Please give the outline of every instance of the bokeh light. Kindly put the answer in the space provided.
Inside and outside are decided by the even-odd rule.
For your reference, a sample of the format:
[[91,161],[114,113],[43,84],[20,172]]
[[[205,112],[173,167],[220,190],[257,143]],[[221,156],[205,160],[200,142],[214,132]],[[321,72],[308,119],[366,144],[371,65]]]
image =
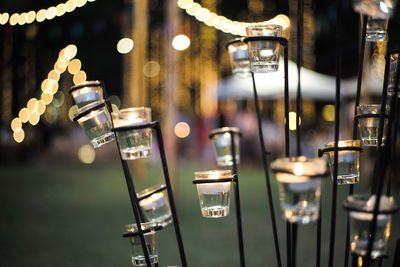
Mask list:
[[33,110],[37,110],[38,106],[38,100],[35,98],[31,98],[27,103],[27,108],[31,111]]
[[14,132],[17,131],[22,128],[22,121],[18,118],[14,118],[11,122],[11,128]]
[[73,121],[73,120],[75,116],[76,111],[78,110],[78,106],[77,105],[73,105],[69,110],[68,112],[68,116],[71,121]]
[[25,123],[29,120],[30,112],[27,108],[22,108],[19,112],[19,119],[24,123]]
[[143,70],[143,72],[145,76],[150,78],[158,75],[160,71],[160,64],[158,62],[154,61],[149,61],[144,65]]
[[322,117],[323,117],[325,121],[332,122],[335,120],[335,106],[333,105],[325,105],[322,110]]
[[[289,130],[294,131],[295,131],[297,127],[296,126],[296,112],[289,112]],[[299,118],[299,125],[301,125],[301,118]]]
[[39,100],[38,102],[38,106],[37,110],[39,114],[40,115],[41,115],[45,112],[46,108],[46,105],[44,101],[43,100]]
[[10,25],[12,25],[12,26],[17,24],[19,20],[19,14],[15,13],[13,14],[12,14],[9,21],[10,21]]
[[176,124],[174,128],[175,135],[179,138],[186,138],[190,133],[190,126],[185,122],[180,122]]
[[2,13],[0,16],[0,24],[3,25],[7,23],[9,19],[9,14],[7,13]]
[[182,51],[186,49],[190,46],[190,40],[188,36],[181,34],[179,35],[178,35],[173,38],[172,45],[175,50]]
[[66,12],[66,5],[63,3],[59,4],[58,4],[56,8],[57,8],[57,16],[61,16],[65,14]]
[[82,163],[89,164],[93,163],[95,159],[95,152],[92,146],[88,144],[85,144],[80,147],[78,151],[78,158]]
[[45,20],[46,19],[47,11],[44,9],[39,10],[36,14],[36,20],[37,22],[41,22]]
[[36,12],[34,11],[29,11],[27,14],[27,23],[29,23],[29,24],[33,22],[34,20],[35,22],[36,16]]
[[46,13],[46,17],[49,21],[50,20],[56,17],[57,13],[57,8],[53,6],[52,6],[48,8]]
[[39,122],[40,118],[40,116],[37,110],[32,110],[30,113],[29,122],[31,125],[35,125]]
[[128,38],[123,38],[119,40],[117,44],[117,51],[122,54],[126,54],[130,52],[133,49],[134,45],[134,41],[132,39]]
[[73,81],[75,85],[80,84],[86,81],[87,77],[86,73],[85,72],[81,70],[82,71],[77,72],[73,77]]
[[81,68],[81,61],[78,59],[73,59],[68,65],[68,72],[73,75],[79,72]]
[[25,137],[25,133],[24,133],[23,129],[19,129],[18,131],[14,131],[13,136],[14,140],[18,143],[21,143],[23,141]]

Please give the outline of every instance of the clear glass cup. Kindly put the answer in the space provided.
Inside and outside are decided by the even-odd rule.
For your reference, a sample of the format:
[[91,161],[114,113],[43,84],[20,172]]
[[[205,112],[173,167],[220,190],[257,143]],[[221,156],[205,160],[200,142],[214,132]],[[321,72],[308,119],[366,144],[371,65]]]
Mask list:
[[242,78],[250,77],[251,74],[250,69],[250,65],[248,48],[246,44],[242,41],[243,40],[239,38],[233,40],[227,44],[227,48],[229,53],[232,70],[233,74],[237,77]]
[[[350,195],[344,203],[345,208],[349,210],[350,214],[350,246],[352,253],[362,256],[366,256],[370,234],[370,225],[373,218],[373,211],[376,199],[376,195],[371,196],[363,195]],[[392,197],[381,196],[380,205],[377,221],[375,237],[371,255],[373,259],[386,254],[387,242],[390,236],[391,222],[391,215],[397,208],[395,205]]]
[[[399,57],[400,53],[395,53],[390,55],[390,70],[389,74],[388,93],[389,95],[393,95],[395,91],[395,86],[397,75],[397,71],[399,64]],[[399,88],[400,86],[400,80],[399,78],[397,87]],[[398,92],[398,97],[400,97],[400,92]]]
[[78,108],[81,108],[88,104],[93,103],[91,102],[103,101],[103,92],[102,83],[99,81],[86,81],[81,84],[76,85],[72,87],[69,91],[69,92],[72,96]]
[[[171,217],[171,211],[168,200],[167,195],[165,188],[165,185],[158,185],[153,187],[145,189],[137,194],[138,198],[141,198],[147,195],[148,196],[139,201],[139,204],[144,212],[145,217],[148,221],[158,223],[164,227],[172,222]],[[164,189],[161,192],[160,189]],[[157,193],[151,193],[155,191]]]
[[371,16],[375,18],[380,18],[385,19],[390,18],[393,14],[395,10],[396,6],[396,4],[394,0],[353,0],[353,7],[355,11],[361,14],[367,15]]
[[388,23],[388,19],[376,18],[370,17],[369,15],[366,27],[366,41],[371,42],[375,42],[384,41],[386,38]]
[[227,131],[232,131],[235,145],[235,157],[237,165],[240,161],[240,143],[239,128],[235,127],[225,127],[216,129],[210,132],[216,153],[217,163],[218,166],[233,166],[233,161],[231,145],[231,134]]
[[[202,216],[208,218],[217,218],[224,217],[229,215],[230,206],[230,202],[229,193],[230,195],[231,181],[227,182],[220,182],[206,183],[196,184],[197,189],[200,202],[201,212],[202,210]],[[203,171],[194,173],[196,179],[213,179],[228,178],[232,178],[232,174],[230,170],[212,170],[210,171]]]
[[[131,250],[131,258],[133,266],[146,266],[146,262],[144,254],[139,235],[138,234],[138,229],[136,224],[130,224],[126,226],[126,230],[135,234],[129,237]],[[158,262],[158,255],[156,235],[156,231],[153,228],[158,225],[151,222],[149,223],[141,223],[142,230],[153,229],[149,232],[144,233],[144,237],[147,250],[149,254],[150,263],[153,264]]]
[[[354,184],[359,182],[359,167],[360,151],[356,150],[343,150],[338,152],[338,168],[337,183],[338,185],[347,184]],[[338,147],[360,147],[360,140],[344,140],[338,142]],[[330,170],[332,178],[333,180],[333,171],[334,155],[334,151],[330,151],[326,153]],[[325,144],[325,148],[331,148],[335,146],[335,142],[332,142]]]
[[93,102],[84,106],[84,107],[77,110],[75,114],[75,118],[78,122],[94,147],[97,148],[105,144],[114,140],[114,135],[112,131],[112,124],[110,114],[104,102],[99,101],[97,102]]
[[[378,142],[378,137],[380,117],[363,117],[358,119],[358,123],[359,131],[361,142],[363,146],[377,146]],[[381,104],[370,104],[366,105],[361,105],[357,107],[357,115],[367,115],[380,114],[381,108]],[[386,132],[388,120],[387,118],[384,118],[384,124],[382,140],[382,145],[386,144],[385,143],[386,137]],[[386,106],[386,113],[384,114],[389,114],[390,106]]]
[[317,220],[319,216],[321,189],[321,178],[326,172],[326,161],[321,158],[307,158],[303,156],[295,158],[279,158],[271,163],[271,168],[275,173],[279,188],[281,208],[283,212],[283,218],[292,223],[297,223],[306,224]]
[[[116,131],[116,138],[118,139],[121,155],[124,160],[132,160],[140,158],[145,158],[151,156],[152,138],[152,133],[150,127],[145,129]],[[122,109],[117,112],[112,112],[114,127],[117,128],[127,126],[131,126],[138,125],[151,122],[151,108],[145,107],[139,107],[137,108],[132,108]]]
[[[256,40],[247,42],[248,47],[250,63],[250,67],[253,72],[258,73],[274,72],[278,71],[279,63],[279,59],[280,43],[275,41]],[[255,24],[247,27],[246,30],[247,37],[264,36],[269,36],[282,37],[282,26],[273,24]]]

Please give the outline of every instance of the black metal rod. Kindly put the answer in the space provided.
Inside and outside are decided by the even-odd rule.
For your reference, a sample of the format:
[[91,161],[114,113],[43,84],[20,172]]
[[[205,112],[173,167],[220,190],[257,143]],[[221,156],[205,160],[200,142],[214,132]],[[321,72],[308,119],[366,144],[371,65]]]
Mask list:
[[[336,87],[335,110],[335,134],[334,138],[335,140],[335,148],[337,148],[339,139],[340,117],[340,85],[342,57],[341,55],[342,51],[342,0],[337,0],[336,19],[337,17],[336,34]],[[333,267],[334,261],[334,252],[335,238],[336,222],[337,188],[338,162],[338,152],[336,149],[334,152],[333,177],[332,193],[331,214],[330,241],[329,246],[329,267]]]
[[289,126],[289,95],[288,66],[288,46],[284,44],[284,74],[285,72],[284,81],[284,100],[285,120],[285,157],[289,157],[290,153]]
[[[297,156],[301,156],[301,137],[300,120],[302,113],[302,108],[301,85],[301,68],[303,60],[303,44],[304,20],[303,16],[304,16],[303,10],[304,4],[303,0],[298,0],[297,25],[297,69],[298,81],[297,86],[296,109],[296,140]],[[293,234],[295,233],[293,230]]]
[[397,267],[400,266],[400,239],[398,239],[396,243],[396,246],[394,254],[393,267]]
[[316,257],[316,267],[320,267],[321,265],[321,245],[322,227],[322,184],[321,187],[321,196],[319,202],[319,216],[317,222],[317,237],[316,250],[317,248]]
[[292,233],[291,228],[292,230],[292,224],[288,221],[286,221],[286,230],[287,254],[287,266],[290,267],[292,266]]
[[357,267],[358,263],[358,260],[359,256],[352,254],[352,261],[350,262],[352,262],[351,266],[353,267]]
[[166,159],[166,155],[163,141],[161,128],[158,120],[155,125],[156,134],[157,138],[161,160],[164,174],[164,178],[166,183],[169,202],[173,219],[173,222],[176,236],[180,255],[182,267],[187,267],[187,263],[185,255],[183,243],[177,214],[176,207],[174,200],[169,174],[168,167]]
[[[348,213],[347,216],[346,229],[345,246],[345,252],[344,263],[344,267],[348,267],[349,256],[350,252],[350,217]],[[349,192],[348,195],[352,195],[354,192],[354,187],[352,183],[349,188]]]
[[278,236],[274,209],[272,195],[268,165],[267,153],[265,147],[263,134],[262,127],[262,123],[260,111],[259,103],[254,74],[254,72],[251,72],[253,85],[254,97],[255,106],[258,124],[258,128],[260,144],[261,151],[263,163],[266,182],[268,199],[269,206],[274,240],[275,249],[277,260],[277,266],[282,267]]
[[[239,247],[240,263],[241,267],[245,267],[245,256],[244,249],[243,234],[242,225],[241,206],[240,202],[239,185],[239,181],[238,176],[234,183],[235,202],[236,218],[237,227],[238,241]],[[231,141],[231,145],[232,165],[232,170],[233,174],[237,176],[237,163],[236,159],[235,138],[235,134],[232,132],[230,132]]]
[[382,267],[383,265],[383,263],[384,257],[380,257],[378,260],[378,267]]

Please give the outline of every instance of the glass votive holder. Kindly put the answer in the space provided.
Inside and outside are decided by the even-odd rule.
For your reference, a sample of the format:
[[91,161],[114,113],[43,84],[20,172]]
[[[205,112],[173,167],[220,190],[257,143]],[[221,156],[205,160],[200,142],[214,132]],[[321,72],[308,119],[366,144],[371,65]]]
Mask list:
[[[390,55],[390,67],[389,76],[388,89],[388,93],[389,95],[393,95],[395,91],[395,87],[397,77],[397,73],[399,64],[399,57],[400,53],[394,53]],[[398,88],[400,88],[400,79],[398,79],[397,89]],[[400,92],[398,92],[398,97],[400,97]]]
[[326,161],[321,158],[308,158],[301,156],[302,157],[286,158],[279,158],[271,163],[271,169],[275,174],[279,187],[281,208],[283,212],[283,216],[288,222],[295,223],[306,224],[317,220],[319,216],[321,189],[321,179],[325,175],[327,170]]
[[147,220],[151,222],[158,223],[164,227],[172,222],[171,217],[171,211],[168,200],[166,190],[166,185],[158,185],[153,187],[145,189],[137,194],[139,200],[139,204],[142,209]]
[[110,114],[106,105],[103,100],[97,102],[92,102],[77,110],[75,114],[74,121],[78,122],[94,147],[97,148],[115,139],[112,130],[112,124]]
[[[368,104],[366,105],[361,105],[357,107],[357,115],[359,131],[362,146],[377,146],[378,142],[379,125],[381,116],[380,114],[381,110],[381,104]],[[387,128],[388,118],[384,116],[384,123],[382,139],[382,145],[384,145],[387,136],[385,131]],[[385,116],[389,114],[390,106],[387,105],[386,108]]]
[[[352,253],[362,256],[366,256],[368,248],[369,238],[371,235],[370,228],[371,222],[373,219],[373,212],[376,201],[376,195],[369,196],[367,195],[350,195],[343,203],[344,208],[349,211],[350,219],[350,246]],[[392,197],[381,196],[379,209],[377,219],[375,236],[372,248],[371,257],[376,258],[386,254],[387,242],[390,236],[391,224],[391,215],[398,210]]]
[[243,78],[249,77],[251,75],[250,68],[249,54],[247,45],[244,43],[242,38],[237,38],[227,43],[226,46],[227,50],[228,50],[233,73],[236,77]]
[[93,103],[91,102],[103,101],[103,83],[99,81],[86,81],[82,83],[74,86],[69,90],[69,92],[73,98],[75,103],[78,107],[79,108],[81,108],[88,104]]
[[130,127],[148,123],[151,122],[151,108],[145,107],[139,107],[135,108],[122,109],[117,112],[112,112],[114,127],[119,145],[122,158],[125,160],[132,160],[141,158],[145,158],[151,155],[152,139],[151,128],[139,129],[131,129]]
[[[126,232],[122,235],[125,237],[129,237],[131,252],[131,258],[133,266],[145,266],[146,262],[138,230],[137,224],[130,224],[126,226]],[[146,248],[149,254],[150,263],[153,264],[158,262],[158,255],[156,235],[156,231],[160,230],[164,227],[152,222],[146,223],[141,223],[141,228],[143,232]]]
[[230,192],[231,184],[233,178],[232,174],[230,170],[213,170],[209,171],[194,172],[195,178],[194,182],[197,188],[202,216],[208,218],[217,218],[224,217],[229,215],[230,205],[230,200],[229,196]]
[[225,127],[212,130],[209,135],[213,142],[216,154],[217,164],[219,166],[232,166],[233,164],[232,141],[232,136],[234,139],[234,146],[235,158],[237,165],[240,161],[240,132],[239,128],[235,127]]
[[[359,164],[361,148],[360,144],[360,140],[344,140],[338,142],[338,149],[339,147],[338,156],[338,166],[337,183],[338,185],[347,184],[354,184],[359,182]],[[332,178],[333,180],[334,150],[329,150],[330,149],[334,148],[335,142],[331,142],[324,145],[328,151],[325,152],[327,156],[329,166]]]
[[364,15],[368,15],[373,17],[376,18],[381,18],[383,19],[390,18],[393,14],[395,10],[396,6],[396,4],[394,0],[354,0],[352,1],[354,10],[359,13]]
[[[278,41],[268,40],[253,40],[249,39],[251,40],[247,40],[247,44],[249,53],[250,67],[253,72],[257,73],[261,73],[274,72],[278,71],[279,63],[279,58],[280,44]],[[282,37],[282,26],[274,24],[255,24],[247,27],[246,32],[247,37],[262,37],[266,36],[273,37]]]
[[368,19],[366,27],[366,41],[371,42],[375,42],[384,41],[386,38],[388,23],[388,19],[387,19],[368,17]]

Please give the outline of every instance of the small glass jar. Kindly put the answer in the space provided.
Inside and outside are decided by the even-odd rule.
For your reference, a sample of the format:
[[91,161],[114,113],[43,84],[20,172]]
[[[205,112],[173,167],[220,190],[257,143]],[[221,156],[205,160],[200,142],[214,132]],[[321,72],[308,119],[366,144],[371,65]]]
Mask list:
[[247,45],[244,43],[242,38],[237,38],[227,43],[226,47],[228,50],[233,73],[236,77],[243,78],[250,77],[251,74],[250,69],[249,54]]
[[[373,219],[373,212],[376,200],[376,195],[369,196],[367,195],[350,195],[343,203],[344,207],[350,212],[350,246],[352,253],[362,256],[366,256],[368,247],[369,239],[371,235],[370,228],[371,222]],[[375,236],[372,248],[371,257],[376,258],[386,254],[387,242],[390,236],[391,222],[391,216],[397,209],[397,208],[392,197],[381,196],[377,220]]]
[[164,227],[173,221],[171,221],[171,210],[169,205],[167,196],[166,191],[166,185],[158,185],[150,188],[148,188],[138,193],[137,194],[139,200],[140,198],[139,204],[142,209],[147,220],[151,222],[158,223]]
[[77,105],[79,109],[93,102],[103,101],[104,100],[103,95],[103,86],[102,82],[98,81],[86,81],[82,83],[74,86],[69,90],[69,92],[72,96],[76,105]]
[[[230,205],[230,200],[229,196],[232,181],[228,181],[226,182],[216,182],[204,183],[196,184],[197,189],[202,213],[202,216],[208,218],[217,218],[224,217],[229,215]],[[230,170],[213,170],[209,171],[194,172],[195,180],[213,179],[232,178],[232,174]]]
[[[378,116],[381,112],[381,104],[369,104],[367,105],[361,105],[357,107],[357,116],[362,116],[358,118],[358,123],[360,138],[363,146],[377,146],[378,142],[380,117]],[[384,145],[387,136],[386,132],[388,120],[388,118],[384,118],[384,123],[382,139],[382,145]],[[390,110],[390,106],[386,106],[386,110],[385,114],[388,115]]]
[[[126,230],[129,234],[129,238],[131,251],[131,258],[133,266],[146,266],[146,262],[144,254],[139,235],[138,229],[136,224],[130,224],[126,226]],[[147,250],[149,254],[150,263],[153,264],[158,262],[158,251],[157,246],[156,231],[162,229],[159,225],[151,222],[149,223],[141,223],[141,229],[146,232],[142,235],[144,235],[145,243]]]
[[145,107],[140,107],[136,108],[132,108],[122,109],[117,112],[112,112],[114,126],[120,149],[121,155],[124,160],[132,160],[136,159],[149,157],[151,155],[152,139],[152,133],[150,128],[140,129],[132,129],[120,130],[124,127],[135,126],[151,122],[151,108]]
[[368,17],[368,19],[366,27],[366,41],[371,42],[378,42],[386,40],[387,29],[388,25],[388,19],[376,18],[372,17]]
[[111,132],[112,126],[111,117],[106,105],[102,100],[97,102],[93,102],[84,106],[83,108],[78,109],[75,115],[74,121],[78,122],[94,147],[97,148],[105,144],[114,140],[114,135],[112,131]]
[[317,220],[319,216],[321,189],[321,179],[326,173],[327,166],[325,160],[321,158],[307,158],[303,156],[290,158],[279,158],[271,163],[271,168],[274,172],[279,186],[280,200],[284,218],[291,223],[297,223],[306,224]]
[[[279,65],[279,58],[280,44],[278,41],[262,40],[249,40],[247,43],[249,52],[250,66],[251,70],[255,73],[263,73],[274,72],[278,71]],[[255,24],[247,27],[246,32],[247,37],[260,37],[265,36],[282,37],[282,26],[274,24]]]
[[215,150],[217,162],[217,166],[233,166],[233,156],[231,144],[232,140],[232,134],[234,139],[235,158],[237,165],[240,161],[240,132],[239,128],[235,127],[225,127],[221,128],[215,129],[210,132],[210,136],[213,142]]
[[355,11],[361,14],[370,16],[376,18],[388,19],[389,18],[393,15],[396,7],[396,4],[394,0],[353,0],[353,7]]
[[[359,170],[360,150],[361,152],[360,140],[344,140],[338,142],[339,151],[338,152],[338,168],[337,183],[338,185],[347,184],[354,184],[359,182],[359,178],[360,174]],[[330,151],[326,153],[331,174],[333,180],[334,151]],[[334,148],[335,142],[331,142],[326,144],[325,143],[325,148]],[[340,148],[348,148],[350,147],[360,148],[357,150],[340,150]]]

